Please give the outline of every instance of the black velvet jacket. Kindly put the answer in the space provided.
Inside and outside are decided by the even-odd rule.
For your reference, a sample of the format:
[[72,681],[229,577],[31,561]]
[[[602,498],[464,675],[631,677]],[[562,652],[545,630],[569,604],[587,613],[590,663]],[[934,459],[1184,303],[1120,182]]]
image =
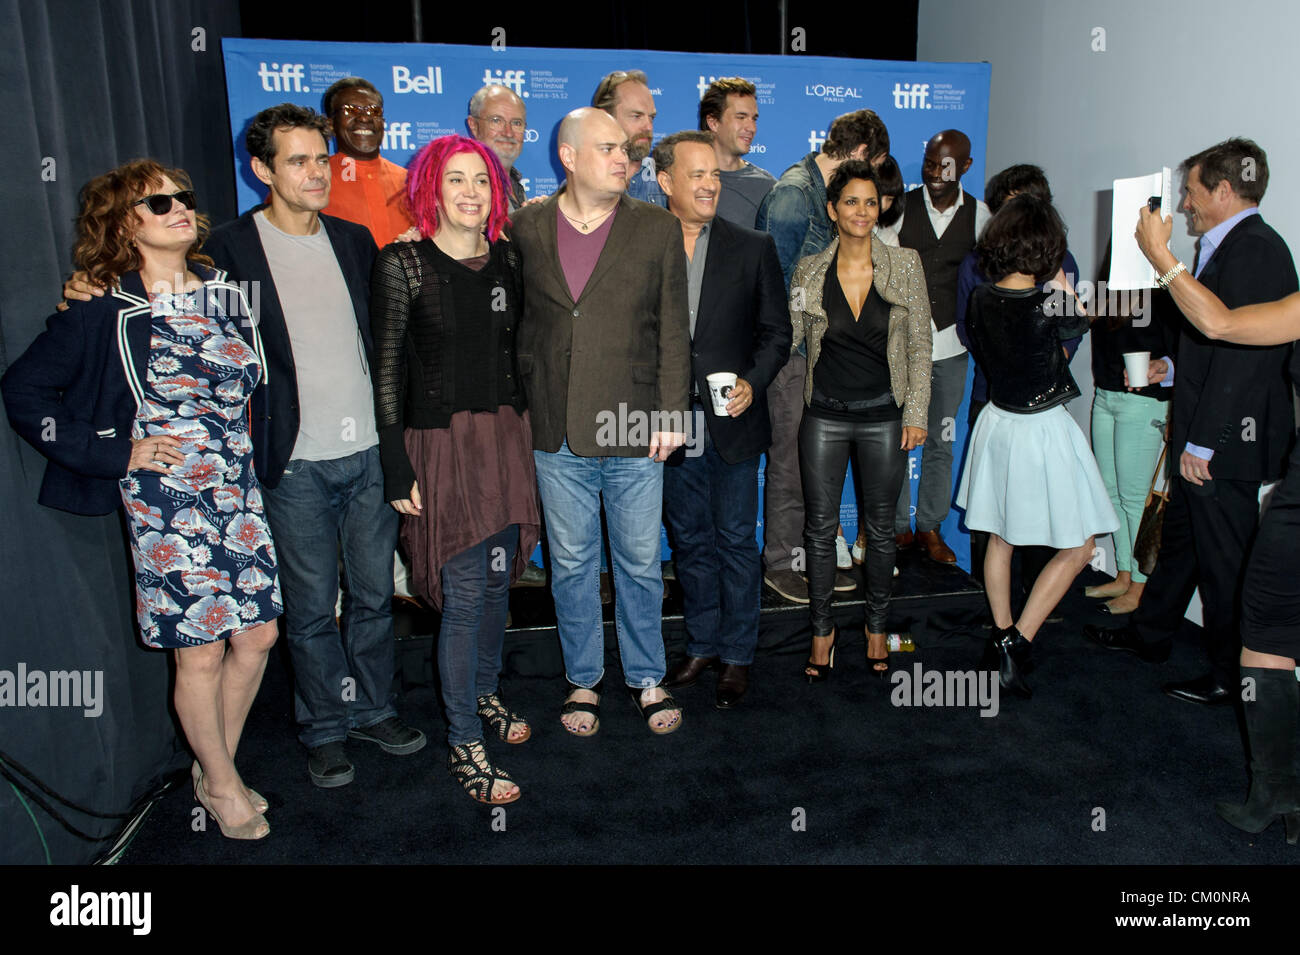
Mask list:
[[[484,381],[483,392],[522,413],[526,403],[519,382],[515,344],[518,317],[522,314],[521,259],[511,243],[502,239],[492,244],[489,261],[479,275],[497,283],[501,299],[484,301],[482,309],[470,315],[457,314],[453,285],[455,264],[438,250],[430,239],[415,243],[392,243],[378,254],[371,279],[371,329],[375,345],[372,373],[375,389],[375,410],[387,500],[405,499],[416,476],[407,454],[403,434],[405,428],[447,428],[456,411],[496,409],[473,407],[457,393],[456,382],[470,376]],[[490,346],[479,353],[462,344],[465,322],[488,322]]]
[[1038,412],[1079,396],[1079,390],[1070,372],[1062,343],[1086,332],[1089,326],[1088,317],[1080,315],[1056,315],[1061,298],[1035,288],[1021,291],[1000,289],[991,284],[978,286],[969,298],[967,328],[973,354],[987,375],[990,401],[1004,410],[1020,413]]

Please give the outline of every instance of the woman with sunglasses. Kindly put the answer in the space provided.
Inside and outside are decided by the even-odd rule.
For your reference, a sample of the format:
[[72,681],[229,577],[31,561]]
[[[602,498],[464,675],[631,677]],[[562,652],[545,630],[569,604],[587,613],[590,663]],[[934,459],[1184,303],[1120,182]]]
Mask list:
[[248,711],[260,683],[282,608],[275,555],[254,470],[251,424],[260,423],[266,377],[261,343],[242,293],[199,252],[206,227],[184,172],[139,159],[90,181],[83,190],[74,256],[77,266],[109,293],[51,316],[46,329],[10,367],[0,385],[14,429],[49,459],[39,502],[74,513],[101,516],[124,504],[136,573],[136,613],[144,644],[175,651],[175,710],[196,760],[192,773],[195,796],[230,839],[261,839],[269,833],[265,799],[244,785],[233,760]]
[[521,259],[502,233],[507,220],[508,179],[493,151],[475,140],[453,135],[431,141],[408,166],[407,201],[423,241],[391,244],[380,252],[371,279],[371,315],[375,349],[376,414],[387,499],[402,516],[401,541],[411,562],[413,589],[442,612],[437,661],[448,720],[449,771],[474,799],[491,805],[515,801],[522,793],[507,772],[491,763],[484,745],[484,724],[501,743],[520,744],[532,735],[528,722],[502,704],[498,691],[510,583],[522,574],[539,537],[539,515],[530,426],[515,360],[515,340],[522,307]]

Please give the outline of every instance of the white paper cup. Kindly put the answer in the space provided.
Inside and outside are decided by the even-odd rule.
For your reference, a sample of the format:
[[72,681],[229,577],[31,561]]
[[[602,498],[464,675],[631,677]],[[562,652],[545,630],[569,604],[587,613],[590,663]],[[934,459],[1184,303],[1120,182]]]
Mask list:
[[708,375],[706,379],[710,394],[715,415],[723,416],[727,415],[726,407],[730,399],[732,391],[737,381],[737,374],[728,372],[721,372]]
[[1150,355],[1149,351],[1123,353],[1123,357],[1130,387],[1141,388],[1148,386]]

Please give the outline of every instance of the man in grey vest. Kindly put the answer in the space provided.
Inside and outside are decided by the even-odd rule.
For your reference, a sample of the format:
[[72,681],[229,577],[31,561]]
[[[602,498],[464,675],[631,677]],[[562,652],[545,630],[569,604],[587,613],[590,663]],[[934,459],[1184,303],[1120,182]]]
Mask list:
[[926,145],[922,169],[923,185],[904,194],[902,218],[895,225],[899,245],[919,252],[930,297],[932,322],[932,382],[926,442],[917,499],[915,538],[912,531],[910,481],[904,481],[896,514],[896,538],[899,550],[918,543],[933,561],[955,564],[956,556],[943,540],[939,528],[950,511],[953,493],[953,446],[956,418],[964,392],[969,358],[956,333],[957,276],[961,262],[975,246],[976,238],[991,215],[985,203],[964,192],[959,181],[972,165],[969,137],[957,130],[946,130],[933,136]]

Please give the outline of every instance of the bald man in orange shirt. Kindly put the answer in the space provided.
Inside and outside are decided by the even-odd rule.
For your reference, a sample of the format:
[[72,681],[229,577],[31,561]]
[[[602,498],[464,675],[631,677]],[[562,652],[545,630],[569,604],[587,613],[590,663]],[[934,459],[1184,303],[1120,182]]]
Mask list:
[[406,210],[404,198],[406,170],[379,156],[385,129],[382,96],[370,82],[359,77],[348,77],[333,83],[324,96],[323,107],[336,141],[336,152],[331,158],[331,200],[323,212],[366,226],[381,249],[413,225]]

